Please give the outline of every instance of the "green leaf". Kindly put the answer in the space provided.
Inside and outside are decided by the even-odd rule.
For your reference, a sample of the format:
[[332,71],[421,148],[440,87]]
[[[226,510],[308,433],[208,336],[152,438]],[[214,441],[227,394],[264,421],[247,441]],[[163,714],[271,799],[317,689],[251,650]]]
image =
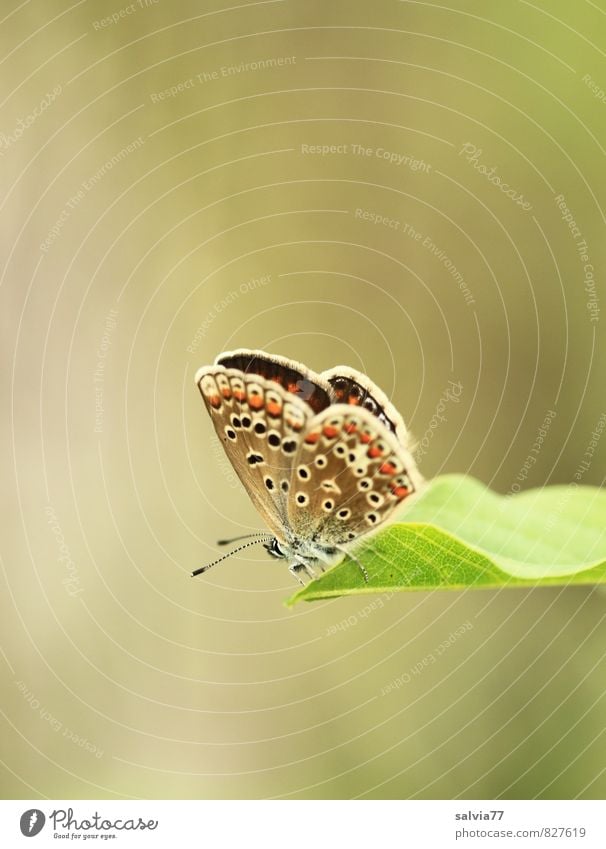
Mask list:
[[507,496],[498,495],[473,478],[462,475],[448,475],[432,480],[420,497],[399,515],[399,520],[361,542],[353,553],[369,572],[369,582],[365,583],[358,565],[349,558],[310,583],[286,602],[289,607],[299,600],[311,600],[345,595],[389,592],[407,590],[451,589],[598,583],[606,582],[606,489],[573,484],[543,488]]

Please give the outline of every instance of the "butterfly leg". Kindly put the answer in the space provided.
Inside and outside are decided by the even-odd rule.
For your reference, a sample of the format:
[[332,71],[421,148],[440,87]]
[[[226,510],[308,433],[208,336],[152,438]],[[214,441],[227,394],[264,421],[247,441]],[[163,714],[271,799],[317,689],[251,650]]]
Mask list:
[[305,564],[297,561],[289,566],[289,571],[297,581],[297,582],[303,586],[305,586],[305,582],[301,578],[299,573],[303,571],[308,574],[305,568]]
[[[318,576],[314,569],[309,563],[301,561],[296,561],[288,568],[291,573],[301,585],[305,585],[305,582],[301,578],[300,573],[304,573],[310,580],[314,580]],[[324,568],[320,562],[317,562],[321,572],[325,572]]]
[[311,581],[318,577],[316,570],[317,568],[322,574],[325,570],[320,560],[314,560],[314,565],[312,566],[308,561],[303,564],[306,572]]
[[365,583],[369,583],[369,576],[367,571],[363,564],[350,552],[352,551],[347,551],[347,556],[356,563],[362,574],[364,579]]

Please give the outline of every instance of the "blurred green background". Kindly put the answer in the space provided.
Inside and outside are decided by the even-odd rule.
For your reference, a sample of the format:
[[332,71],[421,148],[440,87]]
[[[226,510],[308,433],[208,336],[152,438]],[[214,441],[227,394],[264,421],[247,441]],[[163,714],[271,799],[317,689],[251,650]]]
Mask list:
[[[370,603],[351,598],[284,609],[294,585],[286,567],[253,548],[193,582],[189,571],[217,556],[216,539],[262,527],[219,447],[193,380],[195,369],[235,346],[256,347],[302,360],[317,371],[343,362],[364,371],[387,391],[424,447],[418,458],[424,475],[467,471],[502,492],[571,481],[606,407],[603,298],[606,111],[605,10],[595,3],[454,3],[266,0],[233,5],[189,2],[11,2],[2,3],[0,143],[2,222],[2,443],[1,792],[5,798],[261,798],[535,798],[603,797],[606,792],[604,704],[604,594],[590,588],[399,594]],[[603,440],[582,475],[583,484],[603,484],[606,452]],[[429,425],[451,381],[463,385],[459,401],[447,401],[438,427]],[[523,470],[541,429],[547,432],[530,468]]]

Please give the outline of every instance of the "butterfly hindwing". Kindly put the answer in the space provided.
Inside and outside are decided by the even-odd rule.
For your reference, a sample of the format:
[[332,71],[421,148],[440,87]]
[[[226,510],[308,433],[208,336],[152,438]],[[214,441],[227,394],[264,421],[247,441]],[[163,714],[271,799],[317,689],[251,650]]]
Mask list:
[[408,434],[402,418],[398,411],[379,387],[365,375],[347,366],[338,366],[324,372],[320,375],[330,386],[333,403],[345,404],[362,407],[373,415],[406,446],[408,442]]
[[343,545],[372,530],[385,521],[404,499],[418,489],[421,480],[412,457],[391,431],[372,413],[363,408],[337,403],[309,421],[294,462],[288,505],[288,519],[295,535],[317,538],[329,544]]

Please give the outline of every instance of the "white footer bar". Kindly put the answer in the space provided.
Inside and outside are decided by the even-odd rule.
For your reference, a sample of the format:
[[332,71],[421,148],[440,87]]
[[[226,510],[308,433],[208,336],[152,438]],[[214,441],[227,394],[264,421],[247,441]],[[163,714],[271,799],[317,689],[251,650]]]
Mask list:
[[0,845],[5,849],[69,844],[125,847],[160,846],[177,849],[190,846],[215,848],[312,849],[339,847],[369,849],[380,844],[404,849],[422,847],[469,847],[503,849],[507,847],[544,847],[596,849],[606,847],[606,803],[597,800],[575,801],[337,801],[331,800],[279,801],[103,801],[68,801],[12,800],[0,802]]

